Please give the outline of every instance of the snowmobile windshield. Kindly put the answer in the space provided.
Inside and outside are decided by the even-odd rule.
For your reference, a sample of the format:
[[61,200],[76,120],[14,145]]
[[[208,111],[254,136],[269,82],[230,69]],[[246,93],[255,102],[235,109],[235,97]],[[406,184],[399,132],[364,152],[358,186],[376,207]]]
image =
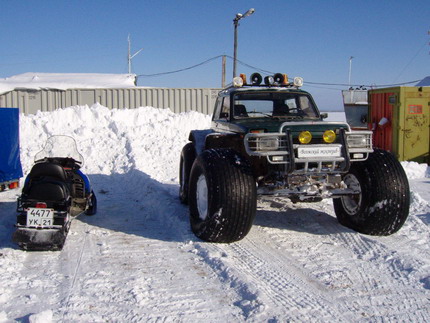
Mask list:
[[41,160],[45,158],[71,158],[83,165],[84,160],[82,155],[78,151],[76,142],[73,137],[62,135],[56,135],[48,138],[42,151],[38,152],[35,156],[34,160],[36,161]]

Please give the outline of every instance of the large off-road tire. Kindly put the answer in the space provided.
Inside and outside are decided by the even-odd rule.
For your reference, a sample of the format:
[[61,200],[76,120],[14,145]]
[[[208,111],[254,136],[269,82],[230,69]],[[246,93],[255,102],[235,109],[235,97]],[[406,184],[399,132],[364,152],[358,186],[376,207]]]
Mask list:
[[410,199],[409,185],[407,177],[399,161],[390,153],[386,151],[376,149],[365,162],[354,162],[351,167],[349,173],[344,176],[344,182],[351,188],[357,189],[361,193],[351,196],[347,196],[334,199],[334,208],[338,221],[343,225],[361,233],[372,235],[389,235],[395,233],[402,227],[408,216]]
[[231,149],[210,149],[205,151],[196,158],[191,171],[189,190],[190,221],[192,230],[199,239],[211,242],[228,243],[240,240],[246,236],[252,226],[256,211],[256,185],[250,166],[246,160]]
[[195,151],[194,144],[190,142],[185,145],[182,150],[180,159],[179,180],[180,178],[179,198],[182,204],[188,204],[188,200],[189,180],[190,175],[192,166],[196,157],[196,153]]

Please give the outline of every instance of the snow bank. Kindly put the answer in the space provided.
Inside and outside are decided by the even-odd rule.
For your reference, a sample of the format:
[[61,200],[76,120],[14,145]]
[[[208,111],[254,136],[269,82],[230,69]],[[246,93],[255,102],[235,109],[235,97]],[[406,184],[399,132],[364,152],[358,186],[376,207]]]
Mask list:
[[430,173],[428,169],[428,165],[423,163],[424,164],[420,164],[416,162],[412,162],[402,161],[401,163],[407,175],[410,180],[414,179],[418,179],[422,178],[429,177]]
[[21,149],[21,157],[24,173],[28,172],[33,164],[33,158],[36,153],[41,150],[47,138],[53,135],[69,135],[76,139],[78,148],[85,159],[83,171],[89,174],[100,174],[109,175],[117,173],[123,174],[135,169],[139,170],[162,182],[177,181],[178,157],[183,146],[187,142],[190,130],[208,128],[210,124],[210,117],[193,111],[176,114],[168,109],[158,109],[151,107],[141,107],[137,109],[117,109],[111,110],[98,104],[91,106],[77,106],[56,110],[52,112],[39,112],[35,115],[21,116],[20,123]]

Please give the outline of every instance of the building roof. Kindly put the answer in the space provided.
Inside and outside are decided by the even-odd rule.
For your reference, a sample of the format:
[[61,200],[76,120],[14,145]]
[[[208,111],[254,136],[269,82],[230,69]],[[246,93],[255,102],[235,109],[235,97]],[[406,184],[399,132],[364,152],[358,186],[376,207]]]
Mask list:
[[108,74],[86,73],[34,73],[31,72],[0,79],[0,94],[12,91],[16,89],[33,89],[37,90],[44,89],[56,89],[60,90],[90,88],[129,88],[136,87],[136,74]]
[[416,84],[416,86],[430,86],[430,76],[428,76],[426,77]]

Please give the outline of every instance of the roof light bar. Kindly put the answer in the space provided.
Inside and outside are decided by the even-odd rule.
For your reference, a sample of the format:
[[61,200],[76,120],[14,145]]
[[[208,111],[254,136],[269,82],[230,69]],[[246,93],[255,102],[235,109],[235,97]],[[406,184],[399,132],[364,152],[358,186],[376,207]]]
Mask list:
[[[271,75],[264,77],[264,84],[267,86],[282,86],[289,87],[287,86],[302,87],[304,82],[302,77],[295,77],[293,81],[289,83],[288,74],[277,73],[272,76]],[[253,73],[250,78],[250,83],[247,83],[245,74],[241,74],[233,79],[233,87],[241,87],[245,85],[258,86],[262,84],[263,78],[260,73]]]

